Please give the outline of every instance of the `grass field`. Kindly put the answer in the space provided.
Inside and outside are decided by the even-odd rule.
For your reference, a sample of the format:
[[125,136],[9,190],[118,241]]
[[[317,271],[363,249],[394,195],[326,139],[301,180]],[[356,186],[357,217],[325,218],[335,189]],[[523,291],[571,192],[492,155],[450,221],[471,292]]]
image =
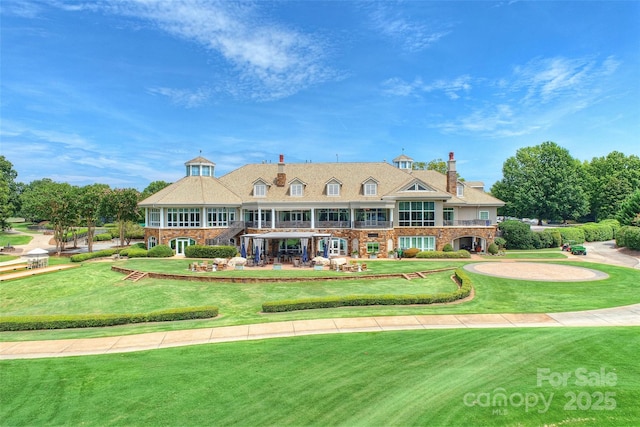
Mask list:
[[[271,300],[309,296],[358,294],[419,293],[440,292],[454,289],[449,272],[437,273],[424,280],[409,281],[402,279],[371,280],[365,279],[335,282],[261,283],[206,283],[172,280],[146,279],[135,283],[122,281],[123,275],[110,270],[111,263],[88,263],[77,269],[3,283],[0,294],[0,309],[4,315],[14,315],[68,313],[79,314],[90,313],[139,312],[194,305],[212,304],[220,307],[220,316],[216,319],[129,325],[105,328],[41,331],[7,332],[0,333],[0,341],[92,337],[122,335],[146,332],[317,318],[426,314],[484,313],[528,313],[569,311],[604,308],[639,303],[640,297],[637,286],[640,281],[640,271],[628,268],[596,264],[586,265],[609,274],[609,278],[604,280],[581,282],[559,282],[517,281],[475,274],[471,274],[475,290],[474,300],[457,304],[432,306],[401,306],[347,307],[332,309],[312,310],[264,315],[260,312],[262,303]],[[427,270],[445,264],[426,261],[390,262],[380,261],[372,266],[375,271],[382,272],[393,269]],[[123,265],[139,268],[150,267],[157,262],[168,270],[177,269],[184,273],[185,261],[162,260],[158,261],[130,260]],[[585,264],[568,262],[563,264],[585,266]],[[234,270],[234,274],[249,273]],[[324,272],[331,275],[345,273]],[[462,265],[452,261],[450,265]]]
[[21,234],[10,233],[4,232],[0,232],[0,246],[6,246],[11,245],[9,246],[25,245],[29,243],[33,238],[32,236]]
[[[261,426],[266,425],[419,426],[633,426],[640,420],[640,365],[636,362],[640,340],[637,328],[555,328],[531,329],[436,330],[313,336],[196,346],[136,353],[54,359],[1,361],[0,425],[23,426],[43,425],[128,426],[178,425],[183,426],[225,425]],[[538,369],[548,369],[547,375],[570,374],[565,384],[552,384],[542,376],[538,385]],[[590,378],[591,385],[583,385],[582,376]],[[498,406],[500,395],[507,397],[503,406]]]

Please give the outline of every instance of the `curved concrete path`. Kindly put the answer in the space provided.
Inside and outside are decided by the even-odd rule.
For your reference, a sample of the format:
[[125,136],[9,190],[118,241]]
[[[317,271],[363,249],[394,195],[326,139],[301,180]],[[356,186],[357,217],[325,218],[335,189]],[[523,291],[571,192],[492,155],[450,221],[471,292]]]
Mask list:
[[121,353],[202,344],[321,334],[392,331],[418,329],[489,328],[543,327],[640,326],[640,304],[628,306],[588,311],[538,314],[467,314],[445,315],[388,316],[303,320],[210,328],[148,333],[135,335],[96,338],[17,342],[0,342],[0,359],[23,359]]

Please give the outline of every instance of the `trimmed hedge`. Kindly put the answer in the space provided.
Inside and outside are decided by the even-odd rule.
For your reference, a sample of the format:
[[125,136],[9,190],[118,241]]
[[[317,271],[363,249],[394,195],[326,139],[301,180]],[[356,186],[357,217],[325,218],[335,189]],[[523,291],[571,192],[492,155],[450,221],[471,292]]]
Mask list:
[[453,252],[454,250],[453,246],[449,243],[448,243],[446,244],[445,244],[442,250],[444,251],[442,252]]
[[91,259],[98,258],[109,257],[117,253],[119,253],[119,249],[104,249],[96,252],[76,254],[71,256],[70,259],[73,262],[82,262]]
[[169,246],[165,245],[157,245],[152,248],[148,250],[147,255],[149,257],[159,257],[157,258],[166,257],[172,257],[174,254],[174,252]]
[[585,240],[588,242],[601,241],[605,241],[610,240],[614,238],[614,230],[612,226],[607,224],[597,223],[587,223],[581,226],[581,227],[584,232],[585,236]]
[[451,252],[443,251],[421,251],[416,254],[415,258],[436,259],[442,259],[446,258],[449,259],[466,258],[470,258],[471,256],[469,252],[465,250],[459,250]]
[[348,306],[393,305],[437,304],[451,302],[465,298],[471,294],[472,288],[471,279],[462,268],[455,270],[455,274],[460,284],[459,289],[450,293],[407,295],[360,295],[338,296],[308,298],[291,300],[270,301],[262,304],[262,311],[267,313],[284,312],[310,309],[329,308],[334,308]]
[[420,251],[420,249],[416,248],[409,248],[403,250],[403,257],[408,258],[413,258],[417,256],[417,255]]
[[618,231],[616,237],[616,245],[620,247],[626,247],[630,249],[636,250],[640,250],[640,227],[632,226],[622,226]]
[[234,257],[237,253],[236,247],[232,246],[210,246],[194,245],[190,245],[185,248],[185,256],[189,258],[230,258]]
[[125,256],[130,258],[134,258],[147,257],[149,252],[145,249],[141,249],[136,247],[131,247],[129,248],[123,249],[119,252],[121,256]]
[[561,234],[563,243],[568,241],[572,241],[576,243],[584,243],[585,239],[584,230],[580,227],[565,227],[561,228],[550,229],[550,230],[559,232]]
[[169,309],[150,313],[128,314],[106,314],[84,315],[53,315],[0,317],[0,331],[16,331],[50,329],[101,327],[137,323],[170,321],[212,318],[218,316],[218,307],[212,306],[204,306],[202,307],[189,307]]
[[102,233],[94,236],[94,241],[107,241],[112,240],[112,235],[109,233]]

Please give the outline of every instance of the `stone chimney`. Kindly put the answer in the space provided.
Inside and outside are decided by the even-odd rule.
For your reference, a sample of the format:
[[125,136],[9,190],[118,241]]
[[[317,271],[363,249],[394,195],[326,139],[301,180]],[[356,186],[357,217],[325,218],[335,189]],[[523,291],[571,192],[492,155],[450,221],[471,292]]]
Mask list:
[[447,184],[446,189],[448,193],[455,195],[457,194],[457,179],[456,162],[454,158],[454,152],[450,152],[449,155],[447,174]]
[[284,155],[280,153],[279,157],[278,170],[276,178],[276,186],[280,187],[284,187],[286,184],[286,174],[284,171],[285,164],[284,163]]

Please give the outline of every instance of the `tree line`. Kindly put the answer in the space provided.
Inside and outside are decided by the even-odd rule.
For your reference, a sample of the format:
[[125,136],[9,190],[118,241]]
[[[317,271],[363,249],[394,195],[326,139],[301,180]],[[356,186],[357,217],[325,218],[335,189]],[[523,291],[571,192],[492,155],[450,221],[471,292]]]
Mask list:
[[125,243],[125,233],[128,223],[144,221],[138,208],[138,202],[170,184],[163,181],[153,181],[142,193],[133,188],[112,188],[108,185],[99,183],[83,186],[73,186],[67,183],[56,182],[47,178],[33,181],[28,184],[16,182],[17,174],[12,165],[4,156],[0,156],[0,227],[4,230],[9,228],[8,218],[15,216],[23,217],[31,221],[47,220],[53,232],[58,253],[63,250],[69,232],[79,227],[87,227],[88,251],[92,251],[93,238],[96,226],[112,221],[118,225],[119,239],[123,247]]
[[518,218],[535,218],[541,226],[543,220],[564,222],[571,220],[582,222],[597,222],[607,219],[617,219],[621,225],[629,225],[640,226],[640,158],[635,155],[626,155],[616,150],[603,157],[595,157],[590,161],[581,162],[570,155],[569,151],[553,142],[545,142],[536,146],[522,148],[504,162],[502,172],[503,178],[491,187],[491,194],[505,202],[505,206],[498,211],[501,215]]

